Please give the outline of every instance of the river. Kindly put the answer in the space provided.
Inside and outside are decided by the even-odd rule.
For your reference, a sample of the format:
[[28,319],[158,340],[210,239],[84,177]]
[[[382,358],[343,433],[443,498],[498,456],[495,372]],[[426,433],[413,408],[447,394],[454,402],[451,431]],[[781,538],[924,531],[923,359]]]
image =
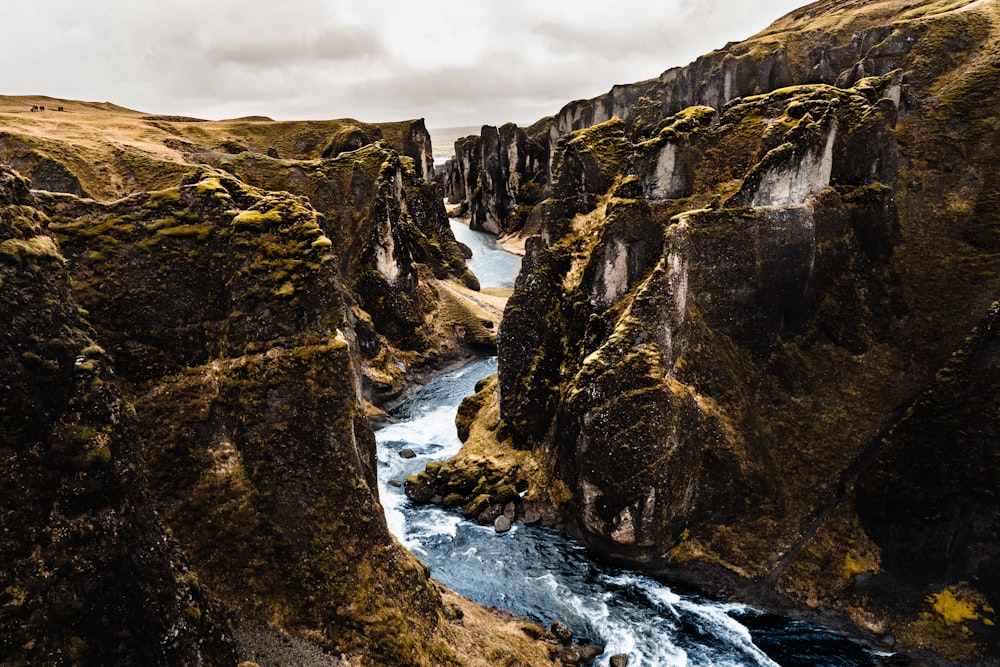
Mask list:
[[[495,356],[473,362],[430,383],[393,413],[399,421],[378,431],[379,489],[390,529],[403,544],[429,566],[433,577],[478,603],[504,608],[547,626],[557,619],[570,627],[576,636],[606,646],[596,665],[608,666],[611,655],[629,654],[629,667],[724,667],[728,666],[787,667],[867,667],[877,664],[876,658],[853,642],[815,626],[758,612],[744,605],[715,601],[697,594],[679,592],[650,577],[600,563],[582,547],[549,530],[517,524],[505,535],[464,519],[458,511],[446,511],[436,506],[413,506],[395,483],[421,470],[429,461],[447,459],[461,448],[454,427],[455,410],[463,397],[472,393],[476,381],[497,371]],[[456,220],[452,225],[457,237],[474,252],[469,264],[485,286],[512,286],[520,259],[496,248],[489,235],[478,235]],[[417,458],[404,459],[398,455],[402,449],[413,449]]]

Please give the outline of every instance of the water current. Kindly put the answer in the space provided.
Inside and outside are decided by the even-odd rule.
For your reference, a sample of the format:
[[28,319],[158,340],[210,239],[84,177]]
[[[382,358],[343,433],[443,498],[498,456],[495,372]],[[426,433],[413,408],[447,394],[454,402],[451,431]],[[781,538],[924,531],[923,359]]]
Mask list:
[[[475,361],[428,384],[393,414],[399,421],[377,431],[380,492],[389,527],[399,540],[430,567],[432,576],[458,592],[482,604],[500,607],[545,625],[558,620],[569,626],[577,637],[606,646],[596,665],[608,666],[611,655],[628,653],[630,666],[699,667],[703,666],[866,667],[877,664],[876,658],[851,641],[812,625],[765,614],[740,604],[714,601],[698,594],[677,591],[652,578],[602,563],[580,546],[551,531],[517,524],[505,535],[464,519],[460,513],[433,506],[413,506],[394,483],[422,469],[429,461],[447,459],[461,447],[453,426],[456,408],[463,397],[472,393],[476,381],[497,371],[495,357]],[[478,235],[460,222],[452,222],[457,237],[474,250],[470,266],[485,286],[511,286],[516,274],[520,259],[496,248],[489,235]],[[413,449],[417,458],[400,458],[401,449]]]

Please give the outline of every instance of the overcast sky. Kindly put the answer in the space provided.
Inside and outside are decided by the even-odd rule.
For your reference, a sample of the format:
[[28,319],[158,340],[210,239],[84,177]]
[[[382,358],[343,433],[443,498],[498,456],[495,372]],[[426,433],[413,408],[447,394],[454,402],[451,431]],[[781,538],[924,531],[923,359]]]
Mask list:
[[37,94],[88,101],[108,101],[142,111],[217,119],[259,114],[278,119],[319,119],[351,117],[370,122],[425,117],[429,128],[518,122],[525,125],[559,110],[567,102],[604,93],[614,84],[648,79],[711,50],[752,35],[806,0],[601,0],[422,0],[283,0],[2,0],[1,16],[5,27],[0,70],[0,94]]

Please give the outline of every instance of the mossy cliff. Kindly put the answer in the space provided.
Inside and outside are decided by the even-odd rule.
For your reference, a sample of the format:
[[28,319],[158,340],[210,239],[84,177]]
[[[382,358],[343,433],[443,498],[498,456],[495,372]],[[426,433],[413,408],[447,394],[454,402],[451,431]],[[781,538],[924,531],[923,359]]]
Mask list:
[[351,302],[351,312],[363,362],[365,398],[377,403],[392,399],[405,388],[407,377],[414,369],[459,357],[477,346],[492,346],[495,336],[467,306],[464,313],[450,312],[446,280],[478,291],[478,281],[466,268],[462,253],[451,232],[437,187],[420,179],[413,162],[395,153],[387,144],[377,142],[331,159],[310,161],[280,160],[250,153],[214,158],[212,162],[246,182],[271,190],[284,190],[306,198],[324,217],[323,227]]
[[470,226],[474,229],[486,231],[499,235],[519,231],[523,226],[528,209],[540,201],[547,176],[549,149],[545,133],[549,124],[547,118],[524,130],[510,123],[501,127],[483,126],[479,137],[467,137],[455,142],[455,158],[446,165],[442,179],[445,185],[445,193],[451,203],[462,204],[460,213],[470,215]]
[[[553,182],[552,161],[558,141],[568,133],[620,117],[631,140],[640,141],[656,137],[674,115],[689,107],[706,106],[720,110],[730,101],[795,85],[821,83],[847,88],[867,77],[884,75],[900,67],[908,73],[907,90],[924,89],[956,66],[968,63],[968,58],[985,43],[990,23],[981,4],[968,11],[974,0],[906,3],[899,0],[881,0],[852,5],[835,0],[811,3],[782,18],[757,35],[709,53],[687,65],[669,69],[656,78],[635,83],[616,85],[607,93],[591,99],[570,101],[552,117],[542,119],[526,129],[513,128],[502,134],[499,150],[483,151],[480,137],[468,137],[455,143],[455,159],[445,167],[444,182],[457,185],[449,190],[453,203],[465,198],[474,225],[499,227],[502,234],[519,233],[527,219],[526,210],[544,197]],[[480,222],[472,205],[473,196],[498,214],[498,221]],[[495,160],[492,155],[519,154],[524,135],[532,159],[522,162]],[[899,89],[896,101],[905,115],[915,98]],[[509,183],[531,184],[530,188],[510,189]],[[530,224],[524,235],[538,233]]]
[[[339,272],[345,237],[375,228],[373,236],[393,233],[391,221],[367,218],[368,208],[389,205],[379,194],[383,168],[401,180],[393,153],[379,149],[372,167],[351,160],[347,172],[374,184],[370,201],[340,200],[359,221],[332,240],[323,230],[338,230],[305,200],[288,193],[257,189],[223,172],[202,171],[180,186],[104,205],[63,195],[41,195],[73,277],[75,291],[121,373],[131,384],[153,502],[182,547],[207,594],[239,623],[258,622],[340,652],[365,656],[376,664],[445,664],[458,658],[437,635],[439,623],[445,623],[439,594],[429,581],[426,569],[390,537],[376,496],[374,437],[365,416],[357,352],[365,343],[354,327],[373,292],[355,294]],[[419,287],[414,263],[400,261],[391,241],[357,250],[389,288],[413,292]],[[366,320],[377,329],[391,319],[410,315],[387,309]]]
[[760,35],[639,86],[644,94],[618,118],[561,136],[552,155],[548,196],[527,215],[526,257],[499,334],[498,415],[485,399],[468,432],[492,432],[494,459],[529,450],[551,488],[529,490],[529,496],[550,501],[565,529],[603,553],[661,574],[857,631],[880,645],[972,664],[992,664],[1000,654],[995,621],[999,478],[994,431],[991,305],[1000,293],[996,193],[997,74],[1000,19],[993,3],[820,3],[799,10]]
[[3,538],[0,544],[0,661],[6,665],[233,665],[236,657],[217,612],[177,545],[153,510],[140,470],[142,436],[133,408],[124,398],[108,357],[73,294],[63,255],[46,228],[48,222],[21,177],[5,168],[0,169],[0,317],[8,325],[0,347],[3,387],[0,414],[0,459],[3,463],[0,505]]
[[[495,325],[469,297],[477,286],[452,237],[438,192],[421,178],[414,161],[377,142],[327,158],[287,160],[244,152],[203,159],[220,167],[188,165],[174,185],[108,202],[28,189],[21,177],[9,176],[32,209],[15,200],[9,207],[14,232],[2,244],[5,267],[50,267],[55,277],[25,293],[5,273],[4,294],[11,295],[9,385],[16,390],[5,406],[5,454],[15,471],[3,509],[24,532],[8,533],[13,569],[5,573],[5,629],[11,629],[0,663],[47,664],[61,650],[67,664],[235,664],[236,657],[277,664],[289,656],[265,659],[267,646],[290,639],[357,665],[489,665],[512,660],[544,665],[548,649],[503,620],[442,589],[388,531],[377,496],[374,434],[367,418],[421,373],[462,358],[474,347],[495,345]],[[55,570],[68,581],[55,587],[47,578]],[[84,545],[75,557],[62,539]]]

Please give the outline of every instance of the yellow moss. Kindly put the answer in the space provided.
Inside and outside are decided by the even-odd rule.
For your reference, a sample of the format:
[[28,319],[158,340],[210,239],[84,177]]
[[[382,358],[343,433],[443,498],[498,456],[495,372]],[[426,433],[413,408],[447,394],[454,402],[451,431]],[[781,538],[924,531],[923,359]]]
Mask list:
[[844,573],[849,577],[865,573],[871,571],[873,572],[878,570],[878,560],[868,553],[854,554],[849,553],[845,555],[843,567]]
[[204,223],[200,224],[183,224],[167,227],[163,227],[156,230],[156,237],[180,238],[193,237],[200,241],[205,240],[211,233],[214,228],[213,223]]
[[175,203],[180,201],[180,191],[176,188],[168,188],[168,189],[153,191],[149,192],[149,200],[148,204],[155,206],[168,203]]
[[254,210],[241,211],[233,218],[232,223],[236,227],[260,229],[272,224],[277,224],[281,222],[282,217],[280,212],[272,209],[265,212]]
[[549,488],[549,499],[554,507],[558,508],[562,505],[572,500],[573,494],[567,485],[560,480],[553,480]]
[[195,185],[197,194],[202,195],[209,193],[214,193],[218,192],[223,193],[228,193],[218,177],[209,177],[202,180]]
[[293,295],[295,291],[295,287],[291,281],[287,281],[280,287],[274,291],[275,296],[282,297],[289,297]]
[[321,235],[315,240],[310,244],[312,248],[327,248],[332,246],[332,242],[329,238],[324,235]]
[[182,612],[185,618],[192,623],[196,623],[200,621],[202,616],[202,612],[199,606],[194,602],[188,602],[183,606]]
[[927,602],[931,604],[933,608],[944,620],[947,624],[952,625],[958,624],[968,620],[977,620],[981,618],[980,614],[976,613],[976,603],[959,599],[950,590],[946,589],[940,593],[931,595],[926,598]]
[[105,355],[105,351],[102,347],[95,343],[92,343],[80,351],[81,356],[89,357],[93,357]]
[[53,239],[48,236],[36,236],[26,240],[18,239],[8,239],[0,243],[0,254],[18,262],[22,262],[27,258],[48,258],[61,263],[66,262]]

